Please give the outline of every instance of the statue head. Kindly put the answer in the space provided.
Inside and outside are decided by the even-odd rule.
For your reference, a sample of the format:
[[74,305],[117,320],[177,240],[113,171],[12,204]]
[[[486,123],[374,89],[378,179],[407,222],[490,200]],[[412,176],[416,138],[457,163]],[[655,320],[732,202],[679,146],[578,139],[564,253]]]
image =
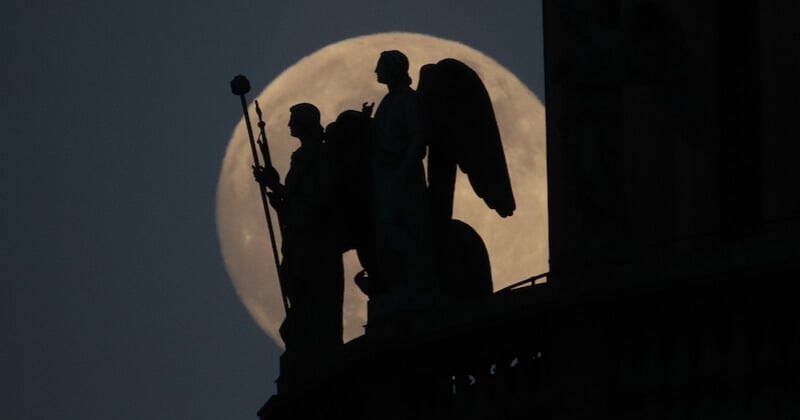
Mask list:
[[323,129],[320,122],[320,112],[318,108],[312,104],[308,103],[300,103],[290,107],[290,119],[288,125],[290,129],[290,134],[302,140],[308,138],[315,137],[323,132]]
[[375,70],[379,83],[390,85],[398,84],[407,86],[411,84],[411,79],[408,74],[409,64],[408,58],[401,52],[397,50],[389,50],[381,53]]

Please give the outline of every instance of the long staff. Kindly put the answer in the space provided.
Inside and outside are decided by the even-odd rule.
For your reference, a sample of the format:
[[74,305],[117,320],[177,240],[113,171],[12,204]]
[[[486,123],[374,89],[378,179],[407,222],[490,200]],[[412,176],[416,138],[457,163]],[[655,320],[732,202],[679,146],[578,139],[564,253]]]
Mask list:
[[[245,95],[250,91],[250,84],[247,78],[242,75],[237,75],[230,83],[233,94],[239,96],[240,98],[249,139],[253,160],[255,167],[261,167],[260,161],[258,156]],[[288,316],[290,305],[287,295],[283,277],[279,265],[279,258],[272,221],[267,198],[266,188],[259,183],[259,189],[266,218],[273,255],[274,259],[285,312]],[[266,161],[265,164],[271,166],[271,162],[269,162],[269,155],[266,143],[266,135],[263,134],[264,123],[261,119],[261,112],[258,108],[259,120],[259,126],[262,132],[263,142],[259,142]]]

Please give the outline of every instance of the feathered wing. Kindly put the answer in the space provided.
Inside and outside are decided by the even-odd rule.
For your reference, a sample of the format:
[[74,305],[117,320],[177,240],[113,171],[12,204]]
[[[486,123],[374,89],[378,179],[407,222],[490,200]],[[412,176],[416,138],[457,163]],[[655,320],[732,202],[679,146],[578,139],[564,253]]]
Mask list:
[[489,94],[477,73],[458,59],[446,58],[437,63],[424,66],[421,72],[418,90],[424,105],[431,157],[438,154],[455,163],[467,176],[474,191],[488,206],[503,217],[512,215],[516,207],[501,139]]

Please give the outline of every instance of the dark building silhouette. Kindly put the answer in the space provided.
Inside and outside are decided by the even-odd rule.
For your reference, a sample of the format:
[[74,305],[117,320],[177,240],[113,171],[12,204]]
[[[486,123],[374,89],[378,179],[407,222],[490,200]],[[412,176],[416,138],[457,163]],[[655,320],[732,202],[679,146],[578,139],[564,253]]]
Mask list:
[[800,109],[800,60],[795,42],[800,38],[800,3],[647,0],[544,0],[550,259],[551,270],[544,284],[525,283],[485,296],[435,308],[403,336],[366,335],[346,344],[337,368],[295,389],[272,396],[257,414],[269,420],[316,417],[448,419],[703,418],[800,418],[800,243],[800,139],[796,114]]

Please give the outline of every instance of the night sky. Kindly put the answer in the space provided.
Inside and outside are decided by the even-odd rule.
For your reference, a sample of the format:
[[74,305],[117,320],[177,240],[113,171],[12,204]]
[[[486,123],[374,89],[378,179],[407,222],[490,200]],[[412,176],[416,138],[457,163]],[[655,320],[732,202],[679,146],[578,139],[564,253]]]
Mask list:
[[280,349],[261,331],[239,302],[223,266],[215,227],[215,190],[225,147],[242,112],[237,98],[231,94],[228,82],[239,72],[248,76],[256,93],[295,61],[329,44],[355,36],[392,31],[418,32],[461,42],[496,59],[543,99],[542,27],[540,1],[361,1],[334,2],[295,0],[281,4],[263,1],[57,1],[11,0],[0,4],[2,150],[0,156],[2,214],[0,256],[0,359],[0,417],[6,419],[255,419],[257,409],[274,393]]

